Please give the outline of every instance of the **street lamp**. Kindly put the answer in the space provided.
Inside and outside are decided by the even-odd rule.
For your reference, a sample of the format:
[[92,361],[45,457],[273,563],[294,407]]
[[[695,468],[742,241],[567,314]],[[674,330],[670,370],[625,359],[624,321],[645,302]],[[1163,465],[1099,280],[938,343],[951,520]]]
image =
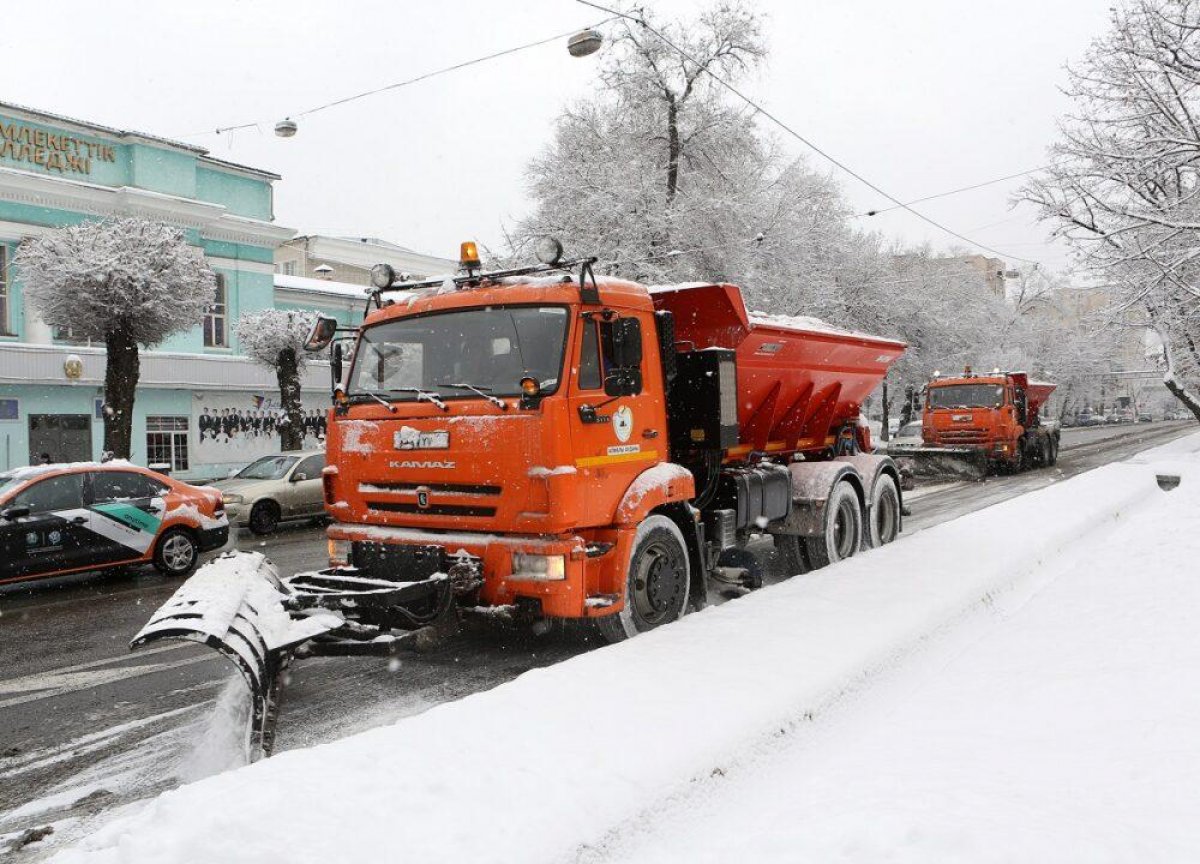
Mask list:
[[275,124],[275,134],[279,137],[289,138],[296,134],[298,127],[296,122],[289,118],[285,118]]
[[567,48],[571,56],[578,58],[588,56],[598,51],[602,44],[603,38],[600,32],[594,29],[588,28],[577,33],[569,38]]

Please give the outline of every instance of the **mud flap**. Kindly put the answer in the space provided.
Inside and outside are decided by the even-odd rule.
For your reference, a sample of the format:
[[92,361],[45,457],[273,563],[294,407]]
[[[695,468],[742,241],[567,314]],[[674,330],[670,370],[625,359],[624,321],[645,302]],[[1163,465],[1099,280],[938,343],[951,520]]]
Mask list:
[[294,613],[290,589],[280,579],[274,565],[260,553],[233,552],[220,555],[196,571],[153,616],[129,644],[132,650],[163,640],[188,641],[206,645],[232,661],[249,686],[252,696],[252,718],[249,741],[252,759],[270,755],[273,746],[274,728],[283,674],[297,645],[343,625],[343,617],[337,612],[317,608]]
[[976,448],[924,447],[897,454],[893,456],[903,476],[918,479],[983,481],[986,477],[988,472],[988,461],[986,451]]

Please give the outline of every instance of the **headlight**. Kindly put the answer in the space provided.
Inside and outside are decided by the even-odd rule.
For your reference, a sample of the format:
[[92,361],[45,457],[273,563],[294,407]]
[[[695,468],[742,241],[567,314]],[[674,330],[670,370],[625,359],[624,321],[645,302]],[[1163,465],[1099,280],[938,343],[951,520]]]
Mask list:
[[244,498],[242,495],[229,493],[223,493],[222,499],[225,504],[244,504]]
[[565,557],[561,555],[546,556],[521,553],[514,553],[513,558],[513,572],[510,578],[517,579],[548,581],[565,579]]
[[329,538],[327,542],[327,547],[329,563],[331,567],[342,566],[348,565],[350,560],[351,542],[347,540]]

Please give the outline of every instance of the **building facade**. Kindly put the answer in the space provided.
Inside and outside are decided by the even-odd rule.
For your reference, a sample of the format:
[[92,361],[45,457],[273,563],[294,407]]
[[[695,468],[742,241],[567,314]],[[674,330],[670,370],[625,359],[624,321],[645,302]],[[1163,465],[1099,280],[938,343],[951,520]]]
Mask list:
[[386,263],[392,266],[398,274],[406,274],[412,279],[425,279],[436,275],[456,272],[458,265],[456,261],[427,255],[377,238],[341,237],[315,234],[294,237],[279,246],[275,254],[276,273],[285,276],[328,280],[364,286],[368,285],[370,268],[379,263]]
[[[66,328],[49,328],[23,300],[21,274],[11,263],[21,241],[61,226],[127,215],[182,227],[189,242],[201,248],[218,281],[216,299],[198,326],[142,353],[141,374],[135,409],[132,459],[139,464],[167,465],[177,476],[196,479],[218,477],[256,457],[278,449],[276,429],[278,390],[273,373],[241,355],[235,325],[240,315],[266,308],[319,309],[349,324],[360,320],[366,297],[361,287],[328,282],[275,286],[275,251],[296,233],[274,223],[273,185],[278,175],[213,158],[203,148],[0,103],[0,470],[36,462],[44,453],[55,462],[99,459],[103,440],[104,347],[80,341]],[[327,363],[309,363],[304,382],[306,444],[319,441],[329,390]]]

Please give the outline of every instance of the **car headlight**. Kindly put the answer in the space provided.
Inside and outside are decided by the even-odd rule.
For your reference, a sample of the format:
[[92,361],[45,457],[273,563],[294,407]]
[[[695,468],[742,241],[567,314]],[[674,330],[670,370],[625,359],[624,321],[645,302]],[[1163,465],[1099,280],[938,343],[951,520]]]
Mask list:
[[244,498],[242,495],[229,493],[223,493],[222,499],[225,504],[244,504]]
[[514,553],[513,558],[513,570],[511,578],[518,580],[531,580],[548,581],[565,579],[565,557],[561,555],[538,555],[523,553]]

